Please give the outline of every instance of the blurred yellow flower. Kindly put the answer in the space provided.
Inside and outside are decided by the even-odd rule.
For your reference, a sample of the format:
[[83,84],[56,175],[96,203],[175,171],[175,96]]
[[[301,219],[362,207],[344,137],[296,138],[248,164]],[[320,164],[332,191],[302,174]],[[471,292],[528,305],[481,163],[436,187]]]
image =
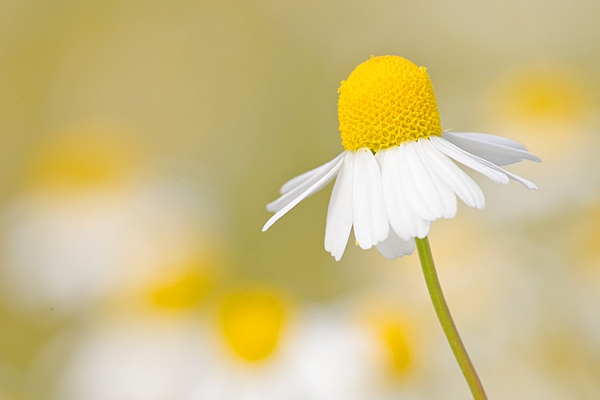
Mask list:
[[414,375],[416,364],[419,357],[415,341],[415,337],[412,332],[415,327],[415,321],[410,318],[406,314],[393,309],[387,301],[372,301],[363,306],[359,314],[360,322],[373,332],[373,337],[378,343],[381,355],[379,367],[386,377],[392,381],[405,381],[409,376]]
[[46,139],[32,156],[31,161],[26,170],[27,175],[24,180],[31,185],[55,190],[96,185],[113,185],[121,183],[129,177],[139,157],[126,135],[120,134],[113,129],[105,129],[90,125],[82,125],[57,136]]
[[381,334],[384,342],[390,350],[392,369],[396,375],[401,375],[408,371],[412,364],[411,353],[407,340],[404,327],[399,321],[388,321],[385,325],[381,327]]
[[228,295],[223,302],[220,320],[224,335],[234,352],[243,359],[249,361],[257,361],[262,360],[269,356],[276,348],[285,319],[286,312],[283,300],[275,294],[267,291],[243,291]]
[[585,84],[585,79],[576,69],[565,66],[541,65],[536,67],[531,66],[522,68],[508,74],[496,84],[496,106],[500,108],[496,111],[503,113],[505,117],[526,120],[533,123],[551,120],[573,120],[584,117],[592,104],[592,96]]
[[589,79],[574,65],[537,64],[520,66],[507,71],[499,76],[491,86],[489,91],[488,118],[496,129],[513,131],[533,143],[544,158],[556,158],[573,146],[574,136],[586,135],[596,116],[598,105],[597,98],[590,89]]
[[[517,221],[542,215],[551,216],[561,212],[565,204],[583,202],[595,195],[598,180],[590,171],[598,170],[597,148],[600,143],[600,137],[597,133],[599,110],[598,95],[594,92],[595,76],[586,74],[579,64],[566,62],[540,62],[516,65],[501,72],[490,84],[487,94],[484,124],[487,130],[507,132],[522,138],[536,148],[536,154],[546,161],[543,170],[525,165],[518,167],[544,189],[545,196],[523,196],[511,207],[500,211],[496,217],[502,222],[512,215]],[[496,199],[503,195],[498,189],[489,188]]]
[[168,309],[183,309],[192,307],[196,305],[205,297],[210,286],[210,278],[206,272],[198,271],[189,271],[176,279],[169,280],[153,290],[151,295],[153,304]]

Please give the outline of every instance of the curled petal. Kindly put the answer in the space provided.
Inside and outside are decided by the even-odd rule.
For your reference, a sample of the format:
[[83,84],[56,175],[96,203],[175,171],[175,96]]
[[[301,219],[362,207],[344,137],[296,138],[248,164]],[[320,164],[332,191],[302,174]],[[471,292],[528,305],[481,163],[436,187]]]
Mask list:
[[305,182],[316,174],[323,170],[329,170],[333,164],[336,164],[339,159],[343,157],[344,153],[341,153],[340,155],[325,164],[304,173],[291,179],[282,185],[280,189],[280,194],[284,194],[297,187]]
[[[267,210],[271,212],[277,212],[290,203],[297,197],[313,185],[337,166],[342,158],[344,153],[342,153],[334,159],[323,165],[296,177],[285,183],[279,191],[283,194],[280,197],[266,206]],[[332,175],[328,180],[322,181],[320,187],[315,187],[312,193],[315,193],[328,184],[336,175]]]
[[286,205],[278,210],[267,222],[262,229],[263,232],[267,230],[271,226],[279,219],[300,202],[307,197],[315,193],[322,188],[325,184],[333,179],[338,172],[342,164],[343,158],[337,158],[335,164],[331,165],[330,169],[311,185],[305,189],[290,201],[286,203]]

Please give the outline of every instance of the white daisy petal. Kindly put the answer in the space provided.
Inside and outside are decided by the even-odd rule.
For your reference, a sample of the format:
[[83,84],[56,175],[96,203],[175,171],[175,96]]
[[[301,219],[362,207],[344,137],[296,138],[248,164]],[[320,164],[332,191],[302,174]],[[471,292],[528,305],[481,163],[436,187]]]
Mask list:
[[327,169],[337,162],[344,154],[344,151],[334,159],[325,164],[304,173],[291,179],[282,185],[280,189],[280,194],[284,194],[306,182],[309,179],[323,169]]
[[334,160],[332,160],[327,163],[292,178],[283,184],[280,188],[279,193],[282,195],[297,187],[305,182],[317,173],[320,169],[325,168],[329,164]]
[[524,160],[528,160],[540,163],[540,159],[526,150],[523,146],[516,142],[509,139],[487,134],[473,133],[444,132],[443,138],[460,148],[474,155],[489,161],[496,165],[500,166],[513,164]]
[[482,191],[472,178],[462,170],[449,158],[434,146],[430,140],[419,140],[418,143],[421,151],[420,153],[424,158],[424,162],[428,164],[437,174],[456,194],[467,206],[482,209],[485,204],[485,198]]
[[419,179],[419,175],[413,177],[409,156],[407,149],[406,143],[402,143],[398,147],[397,167],[399,175],[399,181],[402,187],[403,192],[406,197],[409,204],[416,214],[425,219],[430,221],[435,219],[432,212],[424,201],[422,193],[418,189],[415,182],[415,179]]
[[477,139],[491,143],[504,146],[509,147],[514,149],[527,151],[527,149],[521,144],[511,139],[505,137],[489,134],[480,133],[464,132],[445,132],[442,136],[446,136],[448,133],[452,136],[456,136],[469,137],[475,139]]
[[[423,163],[417,151],[417,142],[405,142],[399,146],[400,148],[399,166],[402,186],[405,194],[413,210],[422,218],[429,221],[432,221],[443,216],[446,212],[446,205],[451,208],[450,199],[455,195],[439,178],[434,182],[427,168]],[[454,197],[454,212],[456,209],[456,201]]]
[[[433,137],[432,135],[431,140],[433,140],[436,147],[446,154],[460,162],[482,173],[495,181],[491,176],[493,172],[493,176],[497,176],[497,174],[503,174],[507,181],[501,181],[500,183],[508,184],[508,177],[519,182],[529,189],[533,189],[537,190],[537,186],[530,181],[509,172],[486,160],[477,156],[471,154],[451,143],[440,137]],[[460,157],[464,160],[469,160],[472,164],[467,164],[455,157],[456,156]],[[476,165],[479,169],[474,168],[472,165]],[[449,152],[455,155],[449,154]]]
[[499,172],[484,165],[481,161],[486,161],[470,154],[440,137],[435,136],[431,136],[430,141],[443,153],[464,165],[476,171],[481,173],[496,183],[508,184],[509,180],[508,176],[501,172]]
[[390,230],[388,238],[381,242],[376,245],[377,250],[385,257],[390,260],[402,257],[405,255],[409,255],[413,253],[415,249],[415,243],[414,239],[407,240],[402,240],[395,234],[393,230]]
[[384,199],[387,215],[391,225],[396,234],[403,240],[409,240],[414,237],[418,237],[423,238],[428,234],[430,226],[430,222],[423,219],[416,214],[412,208],[405,195],[402,187],[400,173],[400,167],[398,159],[401,151],[398,145],[387,149],[381,150],[377,153],[376,157],[381,167]]
[[424,167],[427,171],[431,179],[434,188],[437,192],[441,203],[437,204],[439,208],[440,216],[444,218],[452,218],[456,215],[457,209],[457,200],[455,194],[451,189],[438,175],[428,163],[418,143],[421,141],[429,141],[426,139],[421,139],[412,146],[419,157]]
[[262,229],[263,233],[271,226],[280,218],[304,199],[322,188],[326,182],[328,182],[335,177],[339,170],[343,162],[343,158],[339,158],[337,162],[332,167],[329,171],[318,180],[282,208],[274,215],[269,219]]
[[[491,168],[501,172],[505,174],[510,178],[521,183],[522,184],[528,189],[538,190],[537,186],[535,184],[528,180],[510,172],[503,169],[491,163],[488,164],[489,168]],[[487,160],[483,160],[481,161],[485,161]]]
[[352,226],[352,200],[355,152],[347,151],[337,177],[331,196],[328,208],[326,224],[325,239],[325,250],[329,252],[338,261],[341,259],[346,247]]
[[365,148],[361,148],[356,153],[354,171],[352,198],[354,233],[359,246],[364,249],[370,248],[374,245],[387,238],[389,231],[389,224],[387,219],[383,197],[383,191],[381,173],[375,157],[369,149]]
[[419,238],[423,238],[428,235],[431,225],[431,221],[424,220],[419,217],[415,213],[416,221],[416,232],[415,237]]
[[[271,212],[277,212],[294,200],[297,196],[312,186],[324,176],[328,174],[333,169],[337,167],[344,153],[342,153],[334,159],[323,165],[306,173],[292,179],[282,186],[281,190],[285,190],[284,194],[277,199],[266,206],[267,210]],[[320,187],[315,187],[312,192],[313,194],[317,192],[329,183],[336,175],[331,175],[329,179],[321,182]]]

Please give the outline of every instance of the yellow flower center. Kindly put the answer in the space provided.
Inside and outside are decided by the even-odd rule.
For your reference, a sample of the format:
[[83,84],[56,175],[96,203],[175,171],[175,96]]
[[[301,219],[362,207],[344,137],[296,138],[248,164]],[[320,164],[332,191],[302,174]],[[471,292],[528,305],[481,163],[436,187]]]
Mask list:
[[228,342],[237,355],[248,361],[257,361],[265,359],[273,352],[276,347],[284,320],[284,307],[282,302],[276,295],[260,291],[246,291],[232,294],[226,298],[221,311],[221,323],[224,334]]
[[399,376],[404,374],[409,370],[412,365],[411,352],[405,336],[405,327],[398,322],[394,321],[395,322],[389,322],[382,327],[382,338],[389,352],[393,374]]
[[179,278],[165,283],[152,292],[152,302],[157,306],[167,309],[185,309],[195,306],[203,300],[207,293],[210,285],[210,280],[208,274],[197,271],[190,271]]
[[404,58],[393,56],[374,57],[358,66],[350,75],[346,81],[342,81],[339,90],[338,110],[339,126],[343,145],[346,150],[357,150],[365,146],[374,152],[405,142],[442,134],[440,118],[433,87],[424,67],[419,67]]

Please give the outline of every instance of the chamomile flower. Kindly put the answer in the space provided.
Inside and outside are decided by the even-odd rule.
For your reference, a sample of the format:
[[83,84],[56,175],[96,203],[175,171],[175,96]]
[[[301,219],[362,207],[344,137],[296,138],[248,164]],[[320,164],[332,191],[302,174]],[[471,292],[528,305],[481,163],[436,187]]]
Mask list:
[[339,87],[338,111],[339,125],[344,152],[326,164],[293,178],[280,188],[281,197],[267,205],[267,210],[275,213],[262,228],[264,232],[302,200],[315,193],[337,177],[328,208],[325,237],[325,248],[337,260],[342,258],[352,227],[357,245],[366,250],[375,245],[382,255],[391,259],[411,254],[415,247],[414,239],[427,237],[432,221],[441,218],[453,218],[457,210],[457,196],[470,207],[483,208],[485,203],[484,195],[478,185],[454,163],[452,159],[484,175],[495,182],[505,184],[512,178],[530,189],[537,189],[533,183],[499,167],[527,160],[540,161],[520,144],[510,139],[482,133],[459,133],[442,131],[437,103],[431,82],[425,68],[397,56],[374,57],[359,65]]

